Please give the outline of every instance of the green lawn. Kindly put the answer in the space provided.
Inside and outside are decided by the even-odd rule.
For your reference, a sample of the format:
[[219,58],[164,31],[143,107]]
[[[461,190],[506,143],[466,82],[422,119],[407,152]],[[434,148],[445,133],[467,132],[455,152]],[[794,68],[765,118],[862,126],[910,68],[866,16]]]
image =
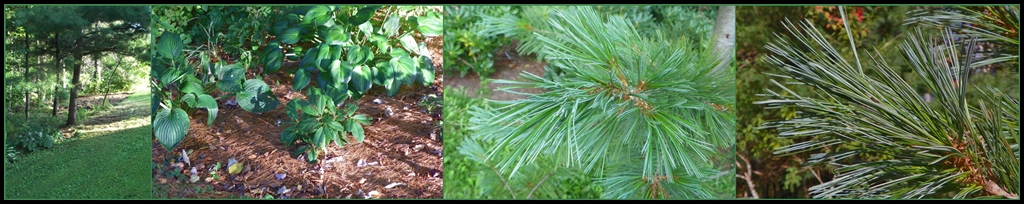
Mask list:
[[150,142],[152,129],[149,120],[150,91],[138,91],[112,108],[94,113],[93,116],[108,114],[124,115],[124,119],[113,123],[76,127],[80,135],[76,138],[56,144],[49,149],[22,155],[13,165],[5,165],[4,177],[5,199],[146,199],[151,198],[150,190],[152,185],[150,160],[151,150]]

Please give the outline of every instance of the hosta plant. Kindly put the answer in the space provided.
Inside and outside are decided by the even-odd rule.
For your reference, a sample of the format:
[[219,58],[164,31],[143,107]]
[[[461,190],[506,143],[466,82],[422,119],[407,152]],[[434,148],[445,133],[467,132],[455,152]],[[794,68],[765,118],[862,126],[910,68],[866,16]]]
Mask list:
[[207,93],[213,90],[219,90],[227,94],[221,97],[234,96],[240,107],[247,111],[255,113],[261,113],[269,111],[276,107],[279,103],[270,91],[269,86],[260,79],[251,79],[245,80],[244,76],[246,69],[239,64],[232,64],[228,65],[224,62],[212,63],[206,58],[201,58],[201,63],[191,63],[187,60],[193,55],[184,52],[184,46],[178,33],[164,32],[157,39],[152,66],[152,76],[151,85],[153,89],[153,127],[156,138],[166,149],[172,149],[183,140],[189,129],[189,119],[191,114],[200,109],[205,109],[207,113],[206,124],[212,125],[219,110],[216,99]]
[[[989,87],[973,87],[968,84],[973,53],[962,53],[950,31],[935,37],[923,35],[920,28],[899,47],[903,54],[903,59],[886,59],[875,52],[855,52],[852,59],[837,52],[838,43],[829,42],[810,22],[798,25],[787,22],[790,35],[782,35],[767,47],[772,53],[766,59],[780,74],[773,82],[778,91],[770,91],[766,96],[771,98],[756,103],[772,108],[792,107],[800,111],[795,117],[768,123],[762,128],[776,128],[782,137],[792,137],[803,141],[776,150],[777,154],[790,154],[809,151],[813,153],[804,162],[805,166],[828,164],[835,166],[833,178],[810,188],[810,193],[816,198],[936,198],[996,197],[1019,198],[1019,101]],[[934,100],[929,102],[888,64],[896,60],[905,60],[934,96]],[[814,94],[795,94],[790,86],[810,86]],[[967,100],[967,92],[983,93],[982,101]],[[969,35],[962,38],[969,47],[975,45]],[[836,149],[842,143],[846,148]],[[856,42],[849,40],[850,47]]]
[[[526,20],[520,25],[515,18],[501,19],[506,27],[494,29],[530,35],[522,43],[547,63],[546,70],[558,69],[560,74],[541,77],[528,73],[520,74],[520,81],[496,80],[505,91],[525,96],[525,100],[493,101],[490,106],[475,107],[471,110],[470,131],[483,148],[477,146],[477,142],[464,142],[459,152],[492,168],[507,180],[533,174],[535,168],[544,168],[556,175],[560,168],[571,168],[598,175],[596,182],[602,186],[604,198],[715,198],[709,185],[720,173],[710,160],[721,148],[730,148],[735,140],[734,114],[726,108],[734,104],[735,85],[729,71],[715,71],[723,63],[712,50],[692,45],[693,41],[659,35],[645,36],[630,22],[620,15],[603,16],[592,7],[546,8],[524,8],[523,13],[548,20]],[[535,88],[545,90],[538,94],[517,92],[518,88]],[[543,161],[546,165],[535,165]]]

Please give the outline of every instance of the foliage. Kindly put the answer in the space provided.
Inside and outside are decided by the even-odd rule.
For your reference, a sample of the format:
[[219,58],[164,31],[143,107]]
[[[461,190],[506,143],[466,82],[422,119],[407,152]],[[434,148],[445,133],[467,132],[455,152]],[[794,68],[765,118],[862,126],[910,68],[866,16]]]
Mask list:
[[[776,129],[782,137],[809,138],[804,141],[776,149],[776,154],[790,154],[810,151],[815,154],[803,158],[803,165],[829,164],[836,166],[834,179],[811,187],[809,192],[817,198],[849,197],[860,198],[920,198],[947,197],[960,198],[987,195],[1015,198],[1018,193],[1019,158],[1012,147],[1019,143],[1018,120],[1019,101],[1004,95],[996,89],[977,87],[977,91],[987,93],[977,105],[968,104],[965,92],[971,89],[965,79],[971,69],[971,52],[958,56],[950,32],[942,36],[943,42],[937,42],[918,32],[900,45],[905,61],[926,87],[934,92],[936,105],[930,105],[888,62],[887,58],[879,53],[866,53],[872,63],[863,63],[855,48],[852,59],[837,52],[835,46],[812,25],[805,22],[798,26],[787,23],[791,35],[780,38],[766,47],[773,53],[765,60],[780,73],[777,78],[789,84],[812,87],[812,94],[798,94],[775,80],[770,80],[779,91],[769,91],[769,99],[758,102],[770,108],[791,107],[801,111],[791,118],[767,122],[761,127]],[[845,148],[834,148],[841,143]],[[857,45],[850,39],[851,46]]]
[[[554,68],[560,73],[541,77],[527,73],[520,75],[521,81],[494,81],[506,85],[501,90],[526,96],[526,100],[496,101],[493,107],[472,107],[469,126],[474,142],[464,142],[459,148],[462,154],[475,161],[489,167],[504,180],[540,178],[542,182],[545,174],[569,176],[556,171],[560,169],[578,169],[586,174],[595,173],[605,198],[712,198],[716,196],[706,184],[717,177],[719,170],[709,161],[719,148],[730,148],[734,140],[734,115],[727,109],[732,106],[734,89],[729,72],[712,72],[720,63],[708,46],[695,46],[691,40],[670,39],[657,32],[652,36],[645,36],[624,17],[617,15],[603,15],[592,7],[525,7],[520,16],[483,17],[490,26],[484,32],[521,37],[520,53],[533,53],[549,64],[545,69],[550,74]],[[540,88],[547,92],[537,94],[515,92],[519,88]],[[507,189],[514,198],[517,190]]]
[[[753,192],[759,197],[769,198],[806,197],[809,186],[829,180],[831,176],[828,165],[802,168],[799,164],[809,153],[789,155],[773,155],[773,149],[803,141],[799,138],[778,137],[778,132],[773,129],[763,129],[757,128],[766,121],[788,119],[795,117],[798,109],[790,107],[767,109],[753,102],[765,99],[759,95],[765,91],[764,87],[772,87],[769,76],[762,73],[770,71],[770,65],[763,61],[767,49],[763,46],[775,38],[774,33],[785,32],[786,28],[776,23],[789,19],[799,18],[824,28],[829,22],[838,25],[838,21],[830,20],[819,9],[826,10],[830,7],[802,6],[804,7],[743,7],[737,11],[737,16],[759,16],[759,18],[737,18],[737,30],[738,45],[737,49],[738,71],[736,78],[739,87],[748,87],[738,89],[737,100],[738,123],[737,154],[739,158],[735,160],[739,168],[737,172],[737,194],[741,197],[754,197]],[[863,21],[849,24],[852,28],[867,28],[872,31],[873,35],[852,35],[857,44],[857,49],[871,49],[867,45],[884,45],[873,48],[888,58],[900,57],[893,42],[901,37],[904,14],[908,7],[886,7],[863,7]],[[823,36],[831,41],[846,42],[849,36],[843,30],[821,29]],[[789,89],[800,95],[811,94],[811,87],[793,86]],[[844,46],[835,48],[845,56],[852,57],[852,49]],[[914,75],[908,68],[898,70],[901,75],[910,76]],[[857,8],[848,8],[844,15],[853,16]],[[892,61],[890,65],[896,68],[902,67],[902,61]],[[839,15],[838,10],[830,10],[828,16]]]
[[3,164],[7,165],[12,164],[18,160],[20,156],[20,152],[12,145],[8,145],[5,141],[4,145],[5,153],[4,152],[5,156],[4,155],[5,163]]
[[494,65],[494,60],[499,49],[511,43],[512,39],[503,35],[483,35],[479,33],[487,27],[482,20],[482,16],[494,16],[517,15],[520,9],[514,6],[445,6],[444,11],[444,24],[446,28],[444,36],[444,58],[449,60],[444,61],[446,74],[453,74],[457,72],[460,77],[464,77],[468,73],[473,72],[484,78],[495,72]]
[[[212,124],[216,117],[217,100],[234,96],[240,107],[249,112],[261,113],[273,110],[280,103],[261,76],[278,72],[293,74],[292,90],[306,92],[308,99],[297,99],[287,102],[287,110],[292,120],[282,133],[282,141],[288,145],[300,140],[317,148],[300,147],[299,151],[311,151],[308,157],[311,162],[316,160],[318,151],[333,140],[339,145],[346,144],[348,132],[362,142],[362,125],[368,125],[370,120],[367,115],[355,115],[355,104],[345,104],[350,99],[357,100],[375,85],[384,87],[389,96],[394,96],[402,85],[427,84],[433,83],[434,73],[423,38],[441,34],[441,21],[439,12],[423,7],[393,6],[292,6],[273,7],[251,6],[180,6],[157,8],[154,25],[158,25],[157,53],[163,64],[154,64],[154,85],[161,90],[154,101],[164,101],[153,106],[155,114],[154,126],[157,137],[166,148],[173,148],[184,136],[188,129],[188,118],[195,110],[204,109],[208,112],[207,124]],[[228,94],[215,98],[209,94],[216,91]],[[246,79],[247,73],[251,73],[255,78]],[[286,67],[289,63],[298,67]]]
[[[1007,68],[1019,67],[1019,6],[1008,6],[964,6],[942,7],[928,7],[914,10],[909,13],[912,17],[908,19],[906,24],[913,24],[943,27],[947,27],[957,33],[954,38],[967,37],[976,37],[978,42],[989,42],[997,45],[990,49],[976,51],[976,54],[981,54],[990,57],[971,64],[976,67],[982,67],[994,64],[1005,64]],[[964,45],[958,41],[958,45]]]
[[44,123],[22,123],[19,128],[10,131],[16,131],[9,134],[12,135],[8,142],[10,146],[25,152],[30,153],[51,148],[55,143],[57,139],[63,138],[60,131],[55,127],[57,126]]
[[356,115],[357,105],[349,103],[343,109],[337,108],[333,101],[318,88],[309,88],[308,100],[292,100],[286,107],[286,112],[290,118],[297,122],[282,131],[281,141],[286,144],[292,144],[299,140],[311,144],[313,148],[300,148],[299,152],[309,150],[307,157],[308,162],[314,162],[321,151],[325,151],[326,145],[332,142],[339,146],[349,143],[347,135],[351,133],[356,142],[363,142],[365,134],[362,125],[370,125],[371,118],[362,114]]
[[[307,101],[291,100],[287,107],[292,125],[284,129],[281,135],[282,143],[291,144],[298,140],[311,144],[313,148],[300,148],[299,151],[310,151],[306,158],[311,162],[316,161],[319,151],[332,141],[339,146],[348,143],[347,134],[351,133],[358,143],[363,141],[363,126],[370,124],[370,116],[354,114],[358,106],[350,103],[341,108],[347,99],[358,99],[375,85],[384,87],[388,96],[396,95],[400,86],[417,84],[428,85],[434,82],[434,70],[424,42],[417,43],[417,38],[440,35],[441,17],[439,13],[422,7],[384,6],[316,6],[285,9],[285,17],[274,23],[271,31],[277,38],[261,53],[265,72],[272,72],[280,68],[278,60],[287,54],[299,59],[299,67],[294,72],[293,89],[297,91],[307,89]],[[316,86],[309,85],[315,81]]]

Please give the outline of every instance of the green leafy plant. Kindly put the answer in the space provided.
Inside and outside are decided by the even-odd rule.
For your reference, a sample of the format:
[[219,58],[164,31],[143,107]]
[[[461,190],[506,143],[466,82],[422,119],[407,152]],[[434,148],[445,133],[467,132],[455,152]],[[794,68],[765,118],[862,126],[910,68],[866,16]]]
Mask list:
[[461,78],[471,72],[475,72],[482,78],[486,77],[495,72],[494,61],[498,50],[511,42],[512,38],[501,35],[486,35],[479,33],[487,27],[482,20],[482,16],[494,16],[517,15],[519,11],[518,7],[510,6],[446,6],[444,10],[444,24],[447,29],[444,30],[444,58],[449,60],[444,61],[445,71],[453,74],[457,72]]
[[349,142],[348,133],[351,133],[356,142],[363,142],[365,134],[362,125],[369,125],[371,118],[362,114],[355,114],[358,106],[354,104],[347,104],[343,109],[337,108],[334,102],[324,93],[317,88],[310,88],[308,94],[309,100],[292,100],[286,106],[286,112],[290,118],[294,120],[294,125],[287,127],[282,131],[281,140],[286,144],[292,144],[299,140],[312,145],[301,148],[297,152],[308,151],[307,159],[310,163],[316,161],[319,154],[329,143],[333,142],[337,145],[341,146]]
[[[1005,95],[995,88],[969,87],[966,82],[973,63],[970,52],[960,56],[948,29],[939,42],[919,31],[900,46],[904,59],[935,97],[931,105],[890,66],[888,60],[879,54],[866,53],[871,59],[871,64],[861,63],[860,54],[854,48],[853,60],[839,54],[836,47],[821,34],[818,29],[808,23],[797,25],[786,21],[791,34],[778,39],[767,47],[773,54],[766,61],[784,75],[776,75],[786,83],[813,88],[811,94],[797,94],[781,82],[772,79],[774,86],[782,91],[769,91],[767,100],[756,102],[771,108],[791,107],[800,111],[793,118],[781,119],[766,123],[761,127],[778,130],[781,136],[807,140],[776,149],[776,154],[785,155],[806,152],[814,153],[805,158],[804,167],[827,164],[836,166],[832,180],[811,187],[809,191],[816,198],[957,198],[990,196],[1016,198],[1019,193],[1019,100]],[[966,92],[973,89],[986,94],[979,101],[967,101]],[[847,147],[837,151],[834,147],[840,144]],[[854,47],[854,42],[851,37],[849,43]],[[973,40],[965,43],[973,46]]]
[[[174,147],[182,140],[189,130],[189,114],[201,108],[207,111],[207,124],[212,125],[219,111],[217,100],[207,93],[215,89],[234,94],[240,107],[247,111],[257,113],[268,112],[280,104],[270,91],[269,87],[262,80],[256,79],[244,80],[245,68],[238,64],[226,65],[223,61],[216,63],[209,63],[208,59],[203,59],[200,65],[188,62],[189,55],[183,52],[184,45],[177,33],[163,32],[156,43],[156,50],[153,62],[153,79],[150,84],[153,89],[154,133],[157,139],[165,148],[170,149]],[[215,74],[207,76],[198,73],[196,67],[207,68],[198,70],[211,71]]]
[[279,69],[281,57],[292,56],[299,61],[298,69],[294,69],[293,91],[307,90],[308,100],[294,99],[286,107],[291,120],[281,134],[282,143],[291,144],[299,140],[311,145],[299,148],[296,152],[308,152],[307,159],[313,163],[321,151],[332,141],[339,146],[348,143],[348,133],[352,134],[356,142],[362,142],[364,137],[362,125],[370,125],[370,116],[355,113],[358,108],[356,104],[346,104],[346,100],[358,99],[375,85],[384,87],[388,96],[396,95],[401,86],[419,84],[428,85],[434,82],[434,69],[423,42],[417,43],[417,37],[441,35],[441,14],[430,10],[422,10],[418,7],[388,6],[316,6],[285,9],[285,16],[273,24],[271,33],[278,37],[262,50],[260,59],[267,59],[263,64],[265,73]]
[[19,153],[15,147],[14,145],[9,145],[6,143],[4,144],[5,150],[5,164],[12,164],[18,160],[19,158]]
[[[719,171],[710,160],[718,149],[730,149],[735,140],[735,117],[729,109],[734,103],[735,86],[731,72],[717,69],[723,63],[711,49],[694,46],[695,41],[666,38],[664,34],[642,35],[633,23],[618,15],[602,15],[592,7],[526,7],[521,17],[507,15],[501,18],[485,18],[492,26],[488,32],[530,37],[521,39],[520,53],[534,53],[548,64],[544,78],[526,72],[520,75],[521,81],[495,80],[504,85],[501,90],[527,97],[521,100],[492,102],[492,106],[472,107],[469,128],[475,141],[463,141],[459,149],[463,155],[492,169],[514,198],[518,195],[532,196],[534,190],[518,193],[507,184],[511,180],[527,177],[538,178],[535,189],[550,188],[538,186],[547,177],[530,175],[558,174],[559,168],[577,169],[585,174],[596,173],[604,198],[716,198],[708,182],[721,178]],[[538,88],[546,91],[538,94],[515,92],[521,88]]]
[[39,130],[29,131],[16,135],[11,142],[10,146],[15,147],[24,151],[30,153],[51,148],[54,144],[57,137],[61,137],[59,130],[52,128],[44,128],[43,130]]

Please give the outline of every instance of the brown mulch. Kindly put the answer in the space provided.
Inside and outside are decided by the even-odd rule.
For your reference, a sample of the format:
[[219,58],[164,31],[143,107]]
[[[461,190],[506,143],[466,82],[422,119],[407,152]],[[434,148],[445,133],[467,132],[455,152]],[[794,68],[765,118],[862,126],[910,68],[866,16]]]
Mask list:
[[[289,100],[306,98],[302,93],[292,91],[291,76],[284,70],[265,75],[263,79],[280,101],[280,105],[272,111],[260,114],[251,113],[236,107],[221,106],[214,124],[206,126],[206,112],[201,110],[191,115],[191,126],[185,139],[169,152],[154,139],[152,160],[155,165],[153,170],[154,186],[154,197],[189,198],[236,198],[241,197],[262,198],[269,196],[281,198],[442,198],[442,143],[438,135],[440,114],[428,113],[419,103],[424,96],[430,94],[441,96],[441,37],[426,38],[435,67],[436,78],[432,86],[404,86],[395,97],[387,97],[382,87],[376,86],[356,102],[351,99],[345,102],[359,104],[358,114],[365,114],[373,118],[371,125],[364,125],[365,139],[363,143],[352,143],[342,146],[330,144],[315,163],[306,162],[304,155],[293,155],[298,146],[286,146],[280,140],[280,135],[285,126],[277,123],[290,120],[285,112],[285,105]],[[233,158],[244,166],[240,174],[232,175],[227,172],[227,161]],[[183,149],[190,152],[191,165],[176,161]],[[201,178],[195,184],[189,181],[191,167],[196,169]],[[218,178],[214,180],[209,170],[219,162],[222,167],[216,171]],[[383,115],[388,107],[395,113],[388,118]],[[288,62],[285,69],[294,69],[295,62]],[[373,99],[379,99],[385,102],[377,105]],[[281,180],[276,177],[281,174],[285,175]]]

